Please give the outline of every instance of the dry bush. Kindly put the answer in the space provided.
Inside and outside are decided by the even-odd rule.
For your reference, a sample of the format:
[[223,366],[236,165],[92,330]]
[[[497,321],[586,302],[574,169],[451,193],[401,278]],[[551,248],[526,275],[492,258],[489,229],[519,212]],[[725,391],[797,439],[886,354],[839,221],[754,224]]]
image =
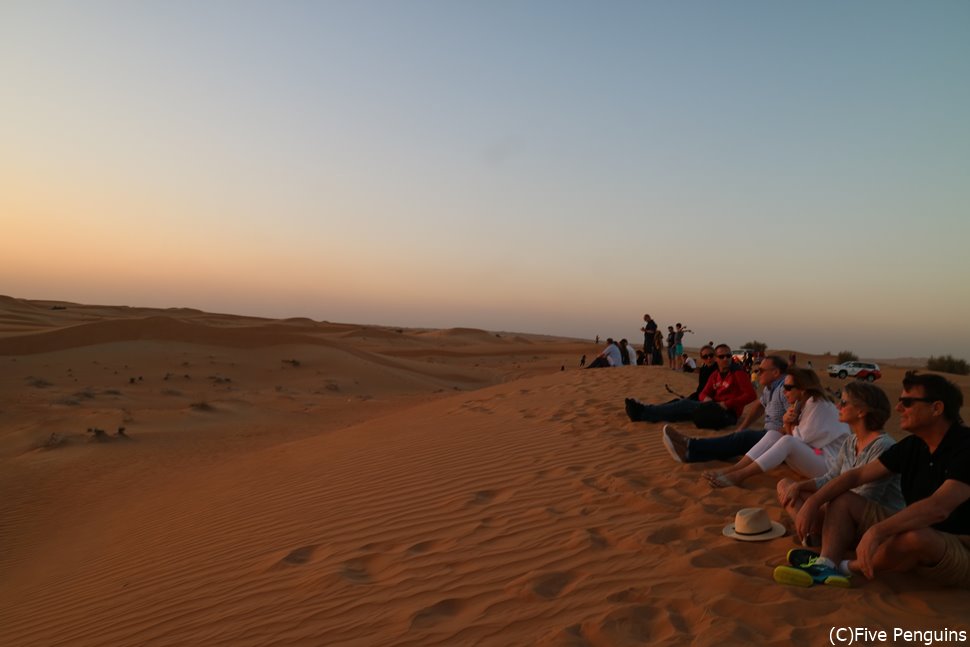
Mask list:
[[931,356],[927,362],[927,369],[938,372],[942,372],[960,375],[965,375],[970,374],[970,366],[966,360],[956,358],[948,354],[949,355],[936,357]]
[[838,353],[837,358],[837,363],[843,363],[851,361],[858,361],[859,357],[851,351],[843,350]]

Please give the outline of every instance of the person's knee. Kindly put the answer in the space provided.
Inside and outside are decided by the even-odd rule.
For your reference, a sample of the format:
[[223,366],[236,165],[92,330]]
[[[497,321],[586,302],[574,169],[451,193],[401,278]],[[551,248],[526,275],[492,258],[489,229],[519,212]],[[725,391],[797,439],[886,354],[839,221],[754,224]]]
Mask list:
[[925,528],[901,533],[892,537],[884,543],[874,557],[874,564],[877,570],[907,570],[919,565],[928,566],[934,565],[941,560],[945,551],[945,543],[940,536],[933,531]]
[[919,531],[907,531],[894,536],[890,541],[891,545],[895,552],[900,553],[908,553],[920,551],[926,545],[925,534]]
[[897,535],[888,541],[891,552],[897,555],[912,555],[922,558],[930,557],[937,552],[942,552],[943,542],[936,533],[929,529],[924,529],[906,531]]
[[857,525],[862,516],[865,506],[866,500],[852,492],[847,492],[828,502],[827,505],[826,517],[833,523],[840,523]]
[[778,450],[783,451],[787,454],[790,453],[791,448],[795,439],[792,436],[784,435],[775,442],[774,447],[778,448]]

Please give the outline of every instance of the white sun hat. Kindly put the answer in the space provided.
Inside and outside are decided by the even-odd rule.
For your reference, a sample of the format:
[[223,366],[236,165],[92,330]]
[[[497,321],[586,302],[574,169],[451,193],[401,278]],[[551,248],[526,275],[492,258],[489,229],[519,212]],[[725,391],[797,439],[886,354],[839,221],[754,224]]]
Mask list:
[[762,508],[746,508],[739,510],[736,514],[734,523],[730,524],[723,529],[723,535],[742,541],[763,541],[780,537],[786,534],[786,529],[782,524],[770,520],[766,511]]

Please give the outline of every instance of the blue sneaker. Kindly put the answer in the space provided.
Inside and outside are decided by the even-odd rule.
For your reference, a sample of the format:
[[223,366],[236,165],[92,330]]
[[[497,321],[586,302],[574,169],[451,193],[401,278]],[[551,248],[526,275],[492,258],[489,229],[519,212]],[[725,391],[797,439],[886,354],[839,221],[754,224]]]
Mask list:
[[819,552],[803,548],[796,548],[789,550],[786,557],[789,565],[797,567],[800,567],[807,564],[820,556]]
[[810,587],[814,585],[814,580],[808,572],[796,567],[788,566],[779,566],[774,569],[773,578],[777,583],[794,586],[806,587]]
[[843,574],[835,568],[816,563],[818,558],[816,557],[798,566],[779,566],[774,570],[773,577],[776,582],[783,584],[805,587],[810,587],[817,583],[844,588],[850,588],[849,576]]

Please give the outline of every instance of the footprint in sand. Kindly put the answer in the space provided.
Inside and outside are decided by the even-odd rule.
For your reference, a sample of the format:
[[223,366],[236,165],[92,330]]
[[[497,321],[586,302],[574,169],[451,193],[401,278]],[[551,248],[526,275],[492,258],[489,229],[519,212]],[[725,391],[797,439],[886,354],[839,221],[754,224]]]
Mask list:
[[426,553],[433,549],[436,545],[436,541],[423,541],[413,545],[408,549],[408,553],[413,554],[421,554]]
[[279,563],[285,565],[300,565],[308,563],[317,547],[314,545],[309,545],[293,550],[281,559]]
[[484,490],[474,493],[471,503],[478,505],[486,504],[494,500],[497,494],[496,490]]
[[589,541],[590,548],[608,548],[616,543],[612,538],[604,534],[603,531],[598,528],[586,528],[586,537]]
[[592,643],[623,644],[632,642],[648,644],[671,638],[674,633],[660,609],[647,605],[633,605],[610,612],[597,621],[589,621],[583,624],[583,632]]
[[648,535],[646,539],[649,543],[657,545],[664,545],[685,539],[689,533],[689,529],[672,525],[668,525]]
[[363,557],[353,558],[342,563],[341,575],[349,581],[355,584],[372,584],[375,580],[375,567],[379,566],[377,556],[372,555]]
[[462,611],[465,605],[461,600],[453,598],[448,598],[440,601],[430,606],[420,610],[411,618],[411,628],[427,628],[435,625],[442,621],[455,616]]
[[634,488],[642,488],[648,486],[648,477],[642,473],[632,470],[624,470],[610,474],[613,477],[625,480],[628,485]]
[[608,488],[600,483],[600,479],[597,477],[587,477],[583,479],[582,478],[581,483],[586,486],[599,492],[604,493],[608,493]]
[[495,490],[490,489],[477,491],[469,502],[472,505],[483,505],[494,502],[500,503],[510,499],[514,491],[509,488],[503,488]]
[[568,586],[576,580],[576,576],[570,572],[555,572],[539,577],[534,583],[532,589],[539,596],[546,599],[552,599],[559,596]]

